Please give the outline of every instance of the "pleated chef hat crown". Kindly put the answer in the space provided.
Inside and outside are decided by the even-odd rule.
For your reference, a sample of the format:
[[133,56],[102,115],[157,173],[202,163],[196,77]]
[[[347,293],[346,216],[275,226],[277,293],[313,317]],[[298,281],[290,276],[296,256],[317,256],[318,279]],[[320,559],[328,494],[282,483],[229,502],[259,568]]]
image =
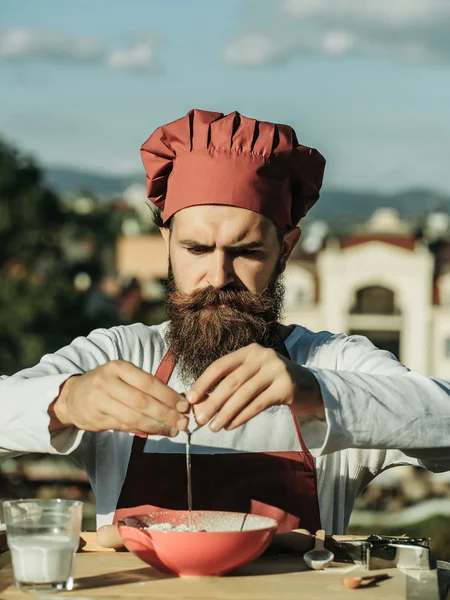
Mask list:
[[318,199],[325,166],[325,159],[317,150],[298,144],[295,132],[290,126],[260,121],[242,116],[237,112],[227,114],[198,110],[192,110],[184,117],[156,129],[141,148],[141,155],[146,173],[147,195],[150,201],[161,210],[164,224],[179,210],[192,206],[208,204],[234,206],[251,210],[270,218],[281,229],[288,230],[296,226]]

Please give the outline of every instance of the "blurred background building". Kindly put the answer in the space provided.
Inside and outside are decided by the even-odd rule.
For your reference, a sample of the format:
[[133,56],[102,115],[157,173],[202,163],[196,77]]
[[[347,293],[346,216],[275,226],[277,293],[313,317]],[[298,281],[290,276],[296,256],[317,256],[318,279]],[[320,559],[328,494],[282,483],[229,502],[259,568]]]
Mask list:
[[[3,0],[0,9],[0,334],[0,373],[8,376],[93,329],[140,321],[150,325],[165,320],[167,257],[162,239],[151,223],[138,149],[155,127],[180,117],[193,107],[228,112],[235,110],[258,119],[288,123],[296,129],[300,142],[318,148],[329,161],[321,198],[302,225],[302,238],[286,269],[286,321],[310,328],[367,335],[375,344],[392,352],[411,369],[450,380],[450,86],[450,4],[436,0],[416,0],[409,2],[357,0],[264,0],[190,1],[130,0],[126,2],[50,0]],[[442,556],[450,557],[446,542],[450,528],[450,489],[448,474],[436,475],[408,467],[390,470],[375,481],[359,499],[352,521],[353,529],[432,536]],[[81,497],[86,501],[85,526],[92,528],[95,502],[85,475],[67,457],[32,456],[0,461],[0,497],[49,496]]]

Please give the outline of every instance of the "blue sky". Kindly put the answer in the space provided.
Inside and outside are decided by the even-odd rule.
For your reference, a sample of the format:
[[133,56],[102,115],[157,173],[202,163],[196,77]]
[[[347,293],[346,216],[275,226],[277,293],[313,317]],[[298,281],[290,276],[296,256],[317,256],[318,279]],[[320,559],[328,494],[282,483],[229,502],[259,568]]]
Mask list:
[[228,112],[235,110],[257,119],[288,123],[295,127],[300,142],[317,147],[327,158],[326,186],[330,188],[372,189],[389,192],[420,185],[450,194],[450,2],[446,0],[322,0],[60,0],[0,0],[0,135],[33,155],[44,165],[66,165],[110,172],[135,172],[141,169],[139,146],[157,126],[180,117],[193,107]]

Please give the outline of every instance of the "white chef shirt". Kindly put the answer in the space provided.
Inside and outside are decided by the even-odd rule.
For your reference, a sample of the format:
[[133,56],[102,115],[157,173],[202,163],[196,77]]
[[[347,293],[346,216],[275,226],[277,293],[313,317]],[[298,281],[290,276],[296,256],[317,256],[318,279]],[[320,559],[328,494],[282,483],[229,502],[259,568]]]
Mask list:
[[[410,371],[389,353],[378,349],[365,337],[323,332],[315,333],[296,325],[285,343],[292,360],[310,369],[319,381],[325,408],[325,420],[313,418],[299,421],[303,437],[316,462],[321,523],[328,533],[340,534],[345,532],[355,499],[374,477],[385,469],[398,465],[418,465],[435,472],[450,470],[450,387],[448,383]],[[72,427],[49,434],[48,407],[58,396],[61,384],[71,375],[84,373],[112,360],[126,360],[153,375],[167,349],[164,336],[167,323],[150,327],[140,324],[95,330],[89,336],[76,338],[70,345],[42,358],[39,364],[14,375],[0,377],[0,457],[31,452],[68,454],[87,471],[97,502],[97,526],[111,523],[128,465],[133,436],[127,433],[111,431],[99,433],[84,432]],[[213,433],[206,426],[193,435],[193,452],[208,453],[299,450],[298,439],[285,432],[287,406],[271,408],[235,430]],[[185,452],[185,433],[180,433],[175,439],[148,436],[145,452]],[[178,391],[184,391],[176,367],[168,384]]]

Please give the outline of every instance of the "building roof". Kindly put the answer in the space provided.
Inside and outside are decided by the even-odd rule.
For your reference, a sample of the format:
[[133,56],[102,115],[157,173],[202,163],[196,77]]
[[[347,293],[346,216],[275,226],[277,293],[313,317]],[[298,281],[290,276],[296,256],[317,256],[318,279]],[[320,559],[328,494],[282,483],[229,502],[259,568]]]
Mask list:
[[414,250],[416,245],[416,241],[414,237],[410,236],[376,233],[363,234],[350,236],[340,241],[340,247],[344,249],[363,244],[371,242],[379,242],[392,245],[398,247],[409,250]]

